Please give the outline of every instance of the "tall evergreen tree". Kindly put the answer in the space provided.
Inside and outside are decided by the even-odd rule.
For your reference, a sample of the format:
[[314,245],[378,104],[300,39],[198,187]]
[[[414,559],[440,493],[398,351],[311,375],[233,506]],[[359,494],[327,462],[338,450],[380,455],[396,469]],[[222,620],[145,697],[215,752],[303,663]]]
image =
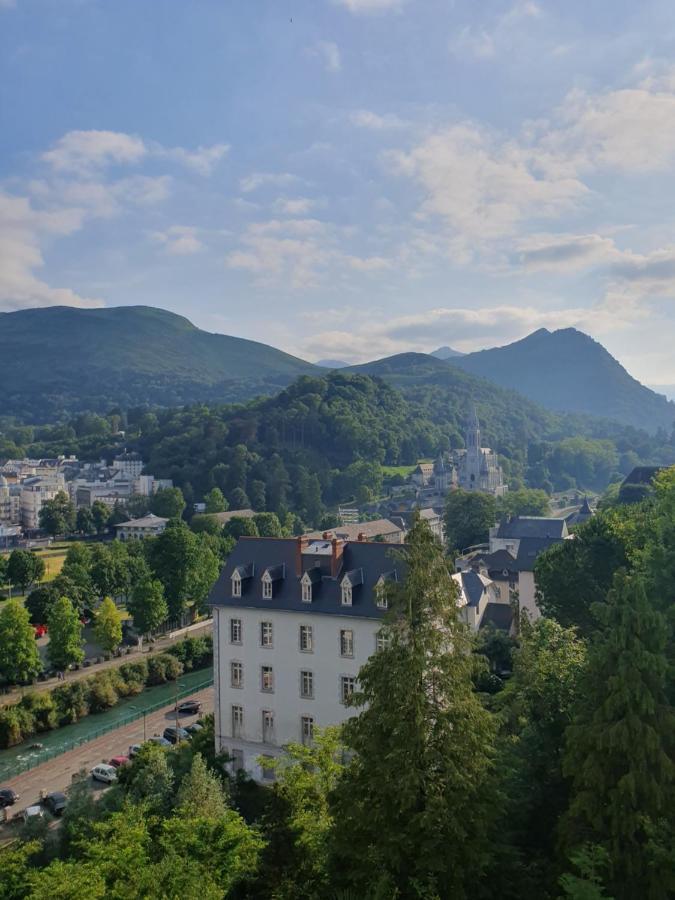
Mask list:
[[30,622],[29,613],[19,600],[9,600],[0,607],[0,680],[13,684],[34,678],[43,669],[35,638],[35,631]]
[[49,632],[49,642],[47,650],[50,661],[55,668],[65,670],[72,664],[81,663],[84,658],[84,652],[82,646],[82,625],[79,619],[77,611],[69,599],[62,596],[54,603],[50,613],[48,622]]
[[403,552],[407,570],[403,586],[390,588],[390,614],[382,629],[388,645],[371,657],[359,672],[359,689],[350,702],[362,711],[344,726],[344,739],[355,754],[334,794],[335,840],[335,879],[361,896],[451,897],[455,900],[479,896],[479,883],[489,858],[489,836],[494,798],[491,790],[494,729],[490,715],[483,707],[471,684],[475,661],[470,651],[470,637],[456,606],[456,589],[442,550],[426,524],[416,521]]
[[564,770],[573,779],[573,798],[562,830],[567,846],[573,849],[589,841],[604,848],[609,856],[609,891],[618,900],[633,900],[638,896],[653,900],[665,900],[675,892],[675,871],[662,855],[654,851],[653,828],[670,820],[675,806],[675,715],[666,698],[666,627],[664,617],[648,599],[641,579],[619,572],[606,604],[596,606],[603,630],[589,652],[588,666],[578,714],[567,731]]

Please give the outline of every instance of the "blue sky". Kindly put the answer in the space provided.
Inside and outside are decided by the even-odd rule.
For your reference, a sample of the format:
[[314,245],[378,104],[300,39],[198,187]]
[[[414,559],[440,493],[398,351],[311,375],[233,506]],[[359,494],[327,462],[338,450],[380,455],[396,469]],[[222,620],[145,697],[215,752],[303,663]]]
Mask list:
[[512,341],[539,327],[575,326],[597,337],[637,376],[650,383],[675,383],[675,62],[675,19],[670,1],[506,0],[192,0],[0,0],[0,311],[64,303],[79,305],[151,304],[182,313],[205,329],[258,339],[310,359],[327,357],[358,361],[405,350],[431,350],[442,343],[468,350]]

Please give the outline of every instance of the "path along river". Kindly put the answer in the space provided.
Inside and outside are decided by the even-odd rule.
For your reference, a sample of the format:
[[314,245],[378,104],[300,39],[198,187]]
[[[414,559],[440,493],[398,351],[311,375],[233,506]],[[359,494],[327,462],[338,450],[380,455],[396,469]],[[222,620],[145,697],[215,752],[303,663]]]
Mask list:
[[[5,783],[9,778],[34,767],[105,733],[135,720],[172,702],[176,696],[181,699],[213,683],[213,668],[209,667],[183,674],[176,683],[172,682],[146,689],[140,694],[122,700],[110,710],[85,717],[76,723],[38,734],[21,744],[0,752],[0,783]],[[35,743],[42,745],[41,749],[34,748]]]

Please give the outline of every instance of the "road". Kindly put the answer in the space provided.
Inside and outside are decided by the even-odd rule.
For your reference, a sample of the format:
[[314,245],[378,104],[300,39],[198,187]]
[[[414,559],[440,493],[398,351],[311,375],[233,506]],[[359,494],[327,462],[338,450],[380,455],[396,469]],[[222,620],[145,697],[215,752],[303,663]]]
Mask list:
[[[107,761],[114,755],[126,755],[129,746],[144,741],[144,724],[141,718],[80,746],[12,779],[9,783],[0,786],[13,788],[20,797],[19,801],[7,810],[9,818],[19,814],[24,808],[39,801],[40,791],[65,791],[82,768],[88,771],[96,764]],[[147,737],[162,733],[166,726],[175,724],[174,703],[147,715],[145,724]],[[183,699],[196,699],[202,701],[204,714],[212,712],[214,703],[214,688],[210,687]],[[182,716],[178,719],[182,726],[197,721],[198,716]]]

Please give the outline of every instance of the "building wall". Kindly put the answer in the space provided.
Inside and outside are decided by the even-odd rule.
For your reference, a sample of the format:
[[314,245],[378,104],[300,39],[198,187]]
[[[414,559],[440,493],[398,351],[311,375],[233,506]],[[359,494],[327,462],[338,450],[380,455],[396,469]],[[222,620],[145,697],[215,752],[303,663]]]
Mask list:
[[[313,716],[315,728],[339,724],[354,714],[354,709],[344,706],[340,697],[340,675],[357,676],[359,670],[376,648],[376,635],[381,626],[380,620],[318,614],[283,611],[215,607],[214,612],[214,654],[216,697],[215,727],[217,748],[227,752],[238,751],[243,754],[243,767],[255,777],[263,777],[255,758],[261,755],[278,755],[283,744],[301,741],[301,716]],[[351,629],[354,634],[354,657],[348,658],[340,656],[340,629]],[[263,709],[274,712],[274,741],[262,743]],[[301,698],[301,670],[314,672],[314,699]],[[244,722],[240,738],[232,737],[232,704],[244,707]],[[273,648],[261,647],[259,624],[264,621],[273,622]],[[261,668],[264,664],[273,666],[274,693],[261,691]],[[300,625],[312,626],[313,652],[300,651]],[[243,663],[243,688],[231,688],[231,661]],[[233,617],[242,621],[242,641],[240,645],[230,643],[230,621]]]
[[541,613],[537,605],[535,597],[535,592],[536,588],[535,583],[534,572],[522,571],[519,574],[518,586],[519,596],[519,605],[521,612],[526,610],[532,622],[541,617]]

